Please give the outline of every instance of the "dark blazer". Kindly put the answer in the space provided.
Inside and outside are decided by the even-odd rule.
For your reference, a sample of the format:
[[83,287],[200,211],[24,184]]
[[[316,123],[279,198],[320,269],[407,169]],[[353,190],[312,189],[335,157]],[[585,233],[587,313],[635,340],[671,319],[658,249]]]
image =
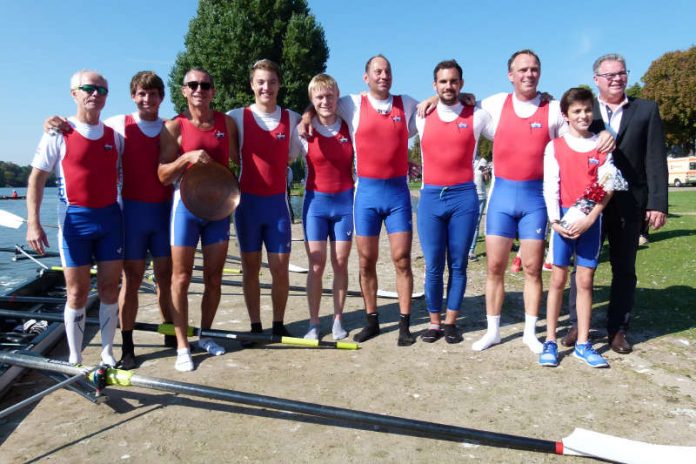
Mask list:
[[[668,192],[667,185],[668,179],[664,131],[657,104],[653,101],[628,97],[628,104],[624,106],[620,127],[616,139],[616,148],[613,153],[614,163],[628,182],[629,190],[615,193],[610,203],[622,216],[629,217],[643,216],[645,210],[655,210],[668,213]],[[605,129],[597,99],[594,100],[594,119],[590,129],[593,133],[597,133]]]

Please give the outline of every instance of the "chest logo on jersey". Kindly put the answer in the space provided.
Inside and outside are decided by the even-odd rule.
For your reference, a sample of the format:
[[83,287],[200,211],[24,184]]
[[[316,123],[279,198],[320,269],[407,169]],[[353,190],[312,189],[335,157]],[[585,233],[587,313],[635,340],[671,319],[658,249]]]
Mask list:
[[588,160],[588,164],[593,165],[598,165],[600,161],[599,160],[599,159],[594,157],[590,157]]
[[393,122],[398,123],[402,121],[401,117],[398,115],[392,117]]
[[341,136],[338,140],[339,140],[340,143],[349,143],[349,139],[346,137]]
[[280,133],[276,134],[276,139],[279,140],[285,140],[286,138],[286,134],[284,133]]
[[217,130],[214,135],[217,139],[221,139],[224,138],[225,134],[224,132]]
[[543,127],[542,123],[538,122],[531,122],[530,125],[531,129],[540,129]]
[[469,127],[467,123],[465,122],[461,122],[457,124],[457,127],[460,129],[465,129]]
[[109,144],[105,144],[104,146],[104,150],[106,151],[110,151],[114,149],[113,145]]

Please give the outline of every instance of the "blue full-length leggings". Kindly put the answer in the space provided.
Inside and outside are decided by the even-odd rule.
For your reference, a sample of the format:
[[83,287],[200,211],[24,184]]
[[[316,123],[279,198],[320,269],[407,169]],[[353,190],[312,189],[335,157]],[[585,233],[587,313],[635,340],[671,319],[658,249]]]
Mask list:
[[466,273],[468,261],[468,252],[472,242],[474,227],[478,213],[478,199],[473,182],[444,187],[425,184],[421,189],[418,209],[417,224],[420,242],[426,263],[425,280],[425,292],[427,311],[440,313],[442,307],[445,260],[447,261],[449,272],[447,296],[447,309],[458,311],[461,304],[466,286]]

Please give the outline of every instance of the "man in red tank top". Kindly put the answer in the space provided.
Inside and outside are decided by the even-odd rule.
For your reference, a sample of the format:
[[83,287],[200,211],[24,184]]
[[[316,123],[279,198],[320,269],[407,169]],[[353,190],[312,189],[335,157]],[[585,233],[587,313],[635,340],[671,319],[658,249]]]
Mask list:
[[[194,367],[187,338],[188,314],[188,291],[196,246],[200,237],[202,244],[204,264],[204,292],[201,305],[201,328],[210,329],[220,301],[223,268],[227,255],[229,231],[229,217],[218,221],[205,221],[186,210],[177,188],[175,195],[171,235],[172,243],[172,295],[174,311],[173,316],[177,341],[177,360],[174,368],[180,371],[191,371]],[[189,165],[219,162],[227,167],[230,159],[238,163],[237,130],[234,121],[223,114],[213,111],[211,103],[215,93],[212,78],[208,72],[199,68],[194,68],[186,73],[182,90],[188,104],[188,110],[174,119],[166,122],[161,137],[159,176],[161,182],[166,185],[178,182]],[[201,338],[198,343],[201,348],[214,355],[224,354],[224,349],[207,338]]]
[[281,82],[281,72],[277,64],[267,59],[261,59],[252,66],[250,74],[250,86],[254,94],[255,102],[250,106],[231,110],[227,114],[235,120],[239,129],[241,202],[235,213],[235,226],[240,250],[243,272],[243,289],[252,333],[262,333],[262,324],[260,310],[260,288],[259,275],[263,247],[266,249],[273,288],[271,296],[273,309],[272,332],[278,336],[290,336],[284,324],[284,318],[289,288],[289,261],[291,245],[291,225],[286,191],[287,168],[289,163],[302,149],[294,134],[299,118],[296,112],[278,106],[277,100]]
[[99,314],[102,343],[101,359],[104,364],[116,365],[112,350],[118,315],[118,285],[122,267],[122,228],[121,211],[117,202],[118,159],[120,154],[120,138],[100,121],[100,114],[106,102],[108,84],[104,77],[94,71],[79,71],[71,77],[71,94],[77,107],[76,116],[69,118],[71,129],[69,134],[44,135],[34,158],[27,193],[27,242],[38,253],[42,255],[49,242],[40,221],[40,209],[45,183],[54,169],[59,180],[59,233],[60,249],[67,290],[67,299],[64,312],[65,326],[69,349],[69,363],[80,363],[87,299],[91,284],[90,268],[94,260],[97,264],[99,296],[101,301]]

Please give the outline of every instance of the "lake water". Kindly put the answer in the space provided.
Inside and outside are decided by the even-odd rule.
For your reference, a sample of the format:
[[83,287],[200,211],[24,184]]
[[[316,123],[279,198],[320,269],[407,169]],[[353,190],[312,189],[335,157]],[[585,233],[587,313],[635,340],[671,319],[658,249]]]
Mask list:
[[[13,253],[0,252],[0,291],[4,291],[35,276],[39,266],[30,260],[12,261]],[[49,251],[57,252],[57,229],[48,227],[45,225],[57,225],[57,188],[46,188],[41,209],[41,219],[47,234],[50,246]],[[0,227],[0,247],[12,247],[16,244],[23,245],[28,248],[26,244],[26,224],[18,229]],[[25,219],[27,214],[25,200],[0,200],[0,209],[13,213]],[[61,261],[57,258],[46,258],[41,260],[46,266],[59,265]],[[0,188],[0,195],[11,195],[13,188]],[[20,196],[26,195],[26,188],[15,188]]]

